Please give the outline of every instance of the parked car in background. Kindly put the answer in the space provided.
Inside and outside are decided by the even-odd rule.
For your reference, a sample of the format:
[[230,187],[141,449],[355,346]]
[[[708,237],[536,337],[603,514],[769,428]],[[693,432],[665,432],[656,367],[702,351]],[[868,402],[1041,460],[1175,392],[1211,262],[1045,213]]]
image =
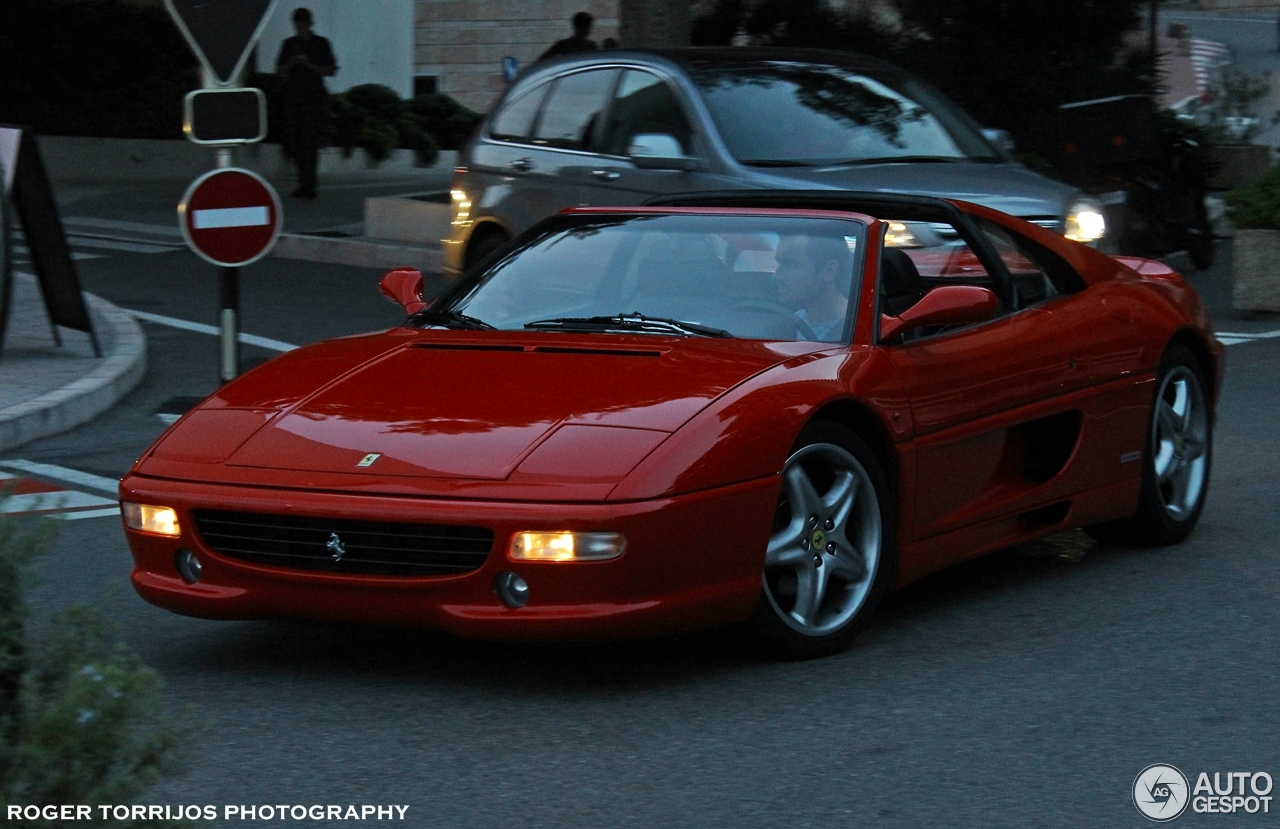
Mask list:
[[444,270],[454,277],[533,223],[566,207],[638,205],[657,195],[740,189],[818,189],[903,192],[960,198],[1011,214],[1081,241],[1094,242],[1106,232],[1101,207],[1079,191],[1027,169],[990,138],[956,105],[912,75],[880,61],[845,53],[768,49],[706,48],[655,52],[595,51],[537,64],[516,81],[462,152],[452,188],[453,216],[449,237],[444,240]]

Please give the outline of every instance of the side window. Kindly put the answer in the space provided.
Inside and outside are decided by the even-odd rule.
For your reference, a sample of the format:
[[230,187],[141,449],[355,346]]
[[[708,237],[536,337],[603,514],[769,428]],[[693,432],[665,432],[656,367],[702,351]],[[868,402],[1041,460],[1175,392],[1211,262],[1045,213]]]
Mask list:
[[502,141],[525,141],[529,138],[538,108],[550,87],[550,84],[542,84],[519,97],[505,104],[490,126],[490,138]]
[[547,97],[535,126],[534,143],[565,149],[588,150],[593,148],[595,134],[601,130],[603,115],[617,70],[605,69],[575,73],[560,78]]
[[626,70],[619,85],[610,116],[605,139],[601,151],[606,154],[625,156],[633,138],[636,134],[655,133],[671,135],[678,141],[685,155],[692,155],[692,130],[684,115],[679,101],[671,87],[661,78],[647,71]]
[[880,297],[882,312],[897,316],[920,300],[929,291],[941,285],[960,284],[973,285],[995,290],[994,281],[981,261],[953,225],[943,222],[890,221],[887,225],[881,263]]
[[1065,261],[1044,247],[985,219],[979,219],[978,224],[1008,270],[1022,306],[1025,307],[1083,290],[1086,286],[1079,274]]

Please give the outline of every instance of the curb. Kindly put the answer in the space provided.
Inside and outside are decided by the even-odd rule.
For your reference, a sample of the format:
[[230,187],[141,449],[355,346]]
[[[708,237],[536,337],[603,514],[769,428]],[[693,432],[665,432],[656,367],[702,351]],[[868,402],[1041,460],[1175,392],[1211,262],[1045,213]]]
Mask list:
[[0,410],[0,452],[34,440],[67,431],[88,421],[110,408],[140,383],[147,370],[146,339],[138,323],[124,311],[98,296],[85,292],[84,296],[106,353],[86,375],[62,387]]
[[280,234],[271,255],[280,258],[380,269],[411,267],[426,273],[441,273],[443,265],[443,249],[439,246],[423,246],[388,240],[375,240],[365,237],[343,238],[329,238],[297,234]]

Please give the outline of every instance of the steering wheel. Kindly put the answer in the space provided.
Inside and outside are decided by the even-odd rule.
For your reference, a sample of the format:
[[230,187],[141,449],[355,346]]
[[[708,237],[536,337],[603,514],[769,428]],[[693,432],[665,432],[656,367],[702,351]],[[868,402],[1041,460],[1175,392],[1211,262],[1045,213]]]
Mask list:
[[818,341],[816,333],[806,321],[797,316],[794,311],[781,304],[764,300],[745,300],[733,304],[725,310],[729,313],[740,310],[751,311],[760,311],[788,317],[794,322],[801,339],[812,341]]

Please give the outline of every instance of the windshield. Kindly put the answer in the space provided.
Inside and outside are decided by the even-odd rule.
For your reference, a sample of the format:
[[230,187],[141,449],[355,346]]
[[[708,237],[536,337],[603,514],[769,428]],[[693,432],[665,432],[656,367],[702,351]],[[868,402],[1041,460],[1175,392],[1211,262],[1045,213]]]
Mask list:
[[725,215],[648,214],[558,216],[533,231],[521,246],[456,286],[415,322],[420,325],[455,325],[457,314],[498,329],[655,334],[670,336],[727,336],[757,339],[845,342],[852,327],[849,296],[856,296],[866,225],[850,219],[735,214]]
[[793,62],[763,62],[739,65],[703,64],[690,67],[689,75],[700,88],[714,122],[732,155],[744,164],[762,166],[820,166],[900,159],[918,161],[999,160],[997,152],[958,108],[911,77],[874,78],[841,67]]

